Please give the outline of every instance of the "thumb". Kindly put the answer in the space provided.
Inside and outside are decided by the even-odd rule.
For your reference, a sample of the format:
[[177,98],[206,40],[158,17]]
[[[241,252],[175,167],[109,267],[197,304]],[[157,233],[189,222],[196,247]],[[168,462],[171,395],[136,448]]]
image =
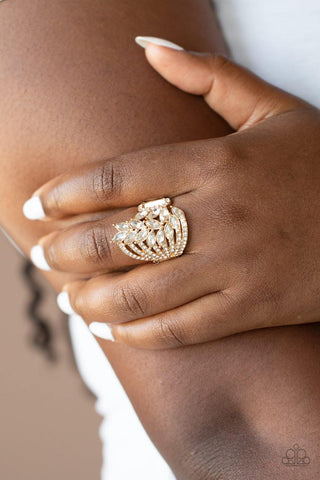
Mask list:
[[207,54],[202,54],[160,46],[149,41],[145,46],[147,59],[154,69],[169,82],[184,91],[189,93],[203,96],[208,105],[220,115],[236,130],[245,129],[268,117],[307,105],[305,102],[267,83],[246,69],[234,63],[221,55]]

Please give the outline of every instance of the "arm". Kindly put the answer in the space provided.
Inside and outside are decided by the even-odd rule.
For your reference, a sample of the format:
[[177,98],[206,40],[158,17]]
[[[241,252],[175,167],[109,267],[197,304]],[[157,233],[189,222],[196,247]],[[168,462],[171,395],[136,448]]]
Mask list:
[[[0,94],[2,100],[1,117],[1,169],[0,190],[1,204],[0,221],[27,254],[39,237],[59,227],[61,223],[32,225],[21,216],[22,204],[38,186],[67,169],[99,159],[152,145],[223,135],[229,131],[225,124],[197,98],[189,97],[167,85],[151,71],[132,39],[135,35],[147,32],[170,39],[189,48],[200,50],[216,50],[221,43],[217,37],[212,13],[207,2],[151,2],[132,3],[104,2],[49,2],[39,1],[4,3],[0,10],[0,19],[2,32]],[[265,450],[260,447],[262,440],[267,447],[268,461],[272,466],[272,446],[289,445],[292,437],[306,440],[316,452],[316,423],[318,419],[315,403],[319,398],[315,327],[285,329],[280,337],[274,330],[236,336],[214,343],[171,352],[143,352],[116,345],[102,345],[127,391],[151,436],[181,478],[216,478],[220,472],[230,472],[229,477],[237,475],[233,460],[236,451],[244,459],[237,469],[245,477],[247,451],[255,452],[255,464],[247,466],[247,471],[259,464]],[[58,291],[69,277],[51,272],[45,275]],[[276,423],[281,420],[293,430],[282,437],[278,434]],[[296,420],[304,415],[305,421],[302,425],[283,414],[288,410]],[[296,348],[300,351],[299,370],[296,365]],[[271,378],[273,382],[269,396],[266,387]],[[313,396],[304,394],[312,388]],[[177,32],[177,16],[181,20]],[[275,364],[278,375],[274,377]],[[270,427],[270,417],[275,421]]]

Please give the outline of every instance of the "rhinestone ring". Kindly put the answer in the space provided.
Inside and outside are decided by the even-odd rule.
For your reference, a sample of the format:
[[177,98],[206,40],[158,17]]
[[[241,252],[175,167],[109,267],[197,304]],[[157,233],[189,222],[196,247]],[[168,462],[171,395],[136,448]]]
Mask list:
[[187,243],[188,235],[188,226],[184,212],[179,208],[172,206],[170,198],[164,198],[156,200],[144,202],[139,205],[137,214],[130,220],[113,225],[118,231],[111,241],[117,244],[122,252],[135,259],[157,263],[175,257],[182,255]]

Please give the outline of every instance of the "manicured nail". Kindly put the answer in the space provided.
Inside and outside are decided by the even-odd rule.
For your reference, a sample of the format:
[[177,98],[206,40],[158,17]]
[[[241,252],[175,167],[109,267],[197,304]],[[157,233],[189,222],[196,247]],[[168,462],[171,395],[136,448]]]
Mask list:
[[135,38],[135,42],[143,48],[145,48],[149,42],[157,45],[166,47],[181,51],[184,50],[182,47],[170,41],[163,39],[155,37],[145,36],[138,36]]
[[68,315],[73,314],[75,313],[70,303],[69,295],[68,292],[64,291],[63,291],[57,295],[57,303],[61,311]]
[[36,196],[29,198],[24,204],[23,207],[23,212],[26,218],[30,219],[31,220],[37,220],[42,219],[46,216],[44,211],[40,197]]
[[100,338],[107,340],[114,341],[114,337],[113,337],[111,329],[108,324],[99,322],[92,322],[89,326],[89,328],[92,334]]
[[36,267],[42,270],[50,271],[51,269],[45,257],[43,247],[39,245],[33,246],[30,252],[30,256],[32,261]]

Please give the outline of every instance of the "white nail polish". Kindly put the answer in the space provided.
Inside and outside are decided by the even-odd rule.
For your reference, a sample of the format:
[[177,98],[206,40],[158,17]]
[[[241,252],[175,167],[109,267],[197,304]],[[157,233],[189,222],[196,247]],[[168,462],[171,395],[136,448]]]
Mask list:
[[70,303],[69,296],[68,292],[64,291],[63,291],[57,295],[57,303],[61,311],[68,315],[75,314],[75,313]]
[[155,37],[145,36],[138,36],[134,39],[136,43],[143,48],[145,48],[149,42],[150,43],[151,43],[161,46],[167,47],[172,49],[181,51],[184,50],[182,47],[170,41],[163,39]]
[[108,324],[99,322],[92,322],[89,326],[91,333],[100,338],[107,340],[114,341],[114,337],[113,337],[111,329]]
[[30,252],[30,257],[32,261],[36,267],[42,270],[50,271],[51,269],[45,257],[43,248],[39,245],[33,246]]
[[36,196],[29,198],[24,204],[23,207],[23,212],[26,218],[30,219],[31,220],[37,220],[42,219],[46,216],[44,211],[40,197]]

